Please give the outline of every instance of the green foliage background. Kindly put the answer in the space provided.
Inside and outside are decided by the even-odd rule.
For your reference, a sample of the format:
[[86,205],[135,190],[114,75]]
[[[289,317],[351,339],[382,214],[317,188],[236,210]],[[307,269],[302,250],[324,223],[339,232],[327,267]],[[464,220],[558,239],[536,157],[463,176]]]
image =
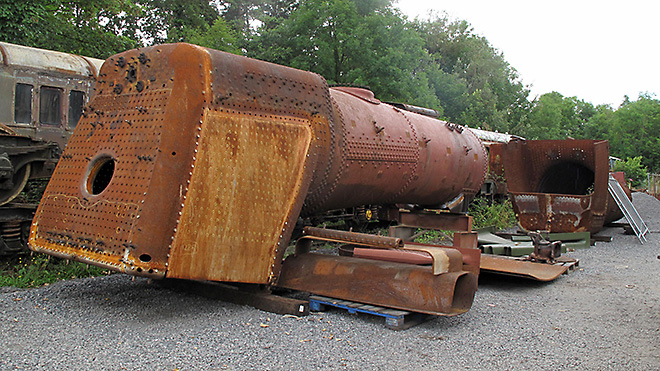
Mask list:
[[638,157],[628,158],[624,161],[618,161],[613,168],[614,171],[623,171],[628,179],[631,179],[631,186],[635,188],[642,186],[647,180],[647,171],[646,167],[642,165],[642,156],[636,156]]
[[380,100],[402,102],[437,109],[444,119],[467,126],[514,134],[530,139],[609,139],[611,154],[621,158],[641,158],[641,165],[654,172],[660,171],[660,103],[655,96],[641,92],[637,100],[623,97],[620,107],[596,106],[577,97],[566,97],[555,91],[530,99],[528,86],[523,83],[514,67],[482,36],[476,34],[468,22],[437,14],[428,19],[409,19],[400,12],[393,1],[385,0],[39,0],[22,1],[0,0],[0,41],[103,58],[130,48],[170,42],[188,42],[319,73],[331,83],[369,86]]

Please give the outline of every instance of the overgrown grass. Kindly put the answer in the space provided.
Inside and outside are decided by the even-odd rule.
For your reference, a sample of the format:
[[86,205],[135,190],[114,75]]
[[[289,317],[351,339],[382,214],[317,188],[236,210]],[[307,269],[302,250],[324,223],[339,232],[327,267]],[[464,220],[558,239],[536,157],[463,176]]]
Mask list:
[[506,200],[502,202],[494,202],[490,204],[484,199],[476,199],[470,206],[467,214],[473,217],[473,229],[479,229],[493,226],[498,230],[514,226],[517,222],[510,200]]
[[426,230],[417,229],[416,233],[418,236],[414,238],[414,242],[429,244],[447,243],[451,246],[453,235],[453,231]]
[[[473,229],[479,229],[493,226],[498,230],[514,226],[517,222],[512,206],[509,200],[504,201],[499,203],[495,202],[490,204],[484,199],[476,199],[469,207],[468,215],[472,216],[473,220]],[[446,231],[417,229],[416,233],[415,242],[430,244],[442,244],[446,243],[451,245],[453,236],[453,231]]]
[[111,271],[81,263],[55,258],[44,254],[32,253],[31,254],[5,257],[0,258],[0,286],[11,286],[21,288],[30,288],[37,287],[52,283],[61,280],[98,276],[110,274]]

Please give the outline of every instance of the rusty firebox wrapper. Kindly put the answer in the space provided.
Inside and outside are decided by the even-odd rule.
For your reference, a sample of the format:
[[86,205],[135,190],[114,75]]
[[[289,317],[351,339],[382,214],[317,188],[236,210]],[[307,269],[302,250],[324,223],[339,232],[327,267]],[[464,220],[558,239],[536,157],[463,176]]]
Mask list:
[[275,284],[280,272],[284,252],[299,214],[363,204],[406,203],[437,205],[461,195],[477,193],[486,174],[486,153],[478,139],[468,130],[381,103],[367,89],[329,88],[320,75],[187,44],[171,44],[129,51],[109,58],[101,69],[97,91],[69,143],[42,200],[30,232],[30,248],[136,275],[220,281]]
[[606,218],[608,206],[608,189],[607,185],[609,170],[608,163],[609,151],[607,141],[582,140],[542,140],[532,141],[518,140],[503,144],[493,144],[490,148],[490,171],[498,177],[503,177],[506,181],[514,209],[521,227],[529,231],[541,230],[556,233],[585,232],[595,233],[601,229]]

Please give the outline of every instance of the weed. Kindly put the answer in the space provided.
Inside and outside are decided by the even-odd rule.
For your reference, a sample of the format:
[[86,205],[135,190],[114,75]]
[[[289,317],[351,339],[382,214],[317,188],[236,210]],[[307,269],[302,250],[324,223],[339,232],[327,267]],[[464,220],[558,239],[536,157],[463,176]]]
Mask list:
[[110,274],[109,270],[91,266],[85,264],[62,259],[55,258],[44,254],[32,253],[31,254],[6,257],[0,258],[0,286],[11,286],[21,288],[31,288],[40,286],[62,280],[97,276]]
[[484,199],[477,199],[473,202],[472,202],[467,213],[473,217],[473,229],[480,229],[486,227],[494,226],[498,230],[510,227],[516,225],[517,221],[510,201],[506,200],[502,202],[494,202],[490,204]]
[[445,241],[449,241],[450,246],[453,236],[453,231],[427,230],[417,229],[416,233],[417,237],[414,238],[414,242],[429,244],[436,244]]

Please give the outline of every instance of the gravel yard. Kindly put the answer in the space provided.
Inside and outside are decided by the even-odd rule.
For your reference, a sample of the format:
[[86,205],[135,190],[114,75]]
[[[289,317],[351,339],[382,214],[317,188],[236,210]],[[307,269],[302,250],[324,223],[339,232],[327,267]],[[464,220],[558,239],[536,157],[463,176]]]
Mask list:
[[660,253],[660,202],[646,194],[635,193],[634,202],[651,231],[646,244],[641,245],[634,235],[624,235],[621,228],[606,229],[599,234],[613,236],[613,240],[567,254],[580,260],[580,269],[551,283],[541,283],[497,276],[482,276],[473,307],[467,314],[451,318],[438,317],[404,331],[386,329],[382,318],[363,315],[356,316],[337,310],[300,317],[276,315],[247,307],[169,290],[143,279],[120,275],[69,281],[31,290],[5,290],[0,293],[0,370],[309,370],[423,370],[489,369],[538,370],[579,369],[584,370],[660,370]]

